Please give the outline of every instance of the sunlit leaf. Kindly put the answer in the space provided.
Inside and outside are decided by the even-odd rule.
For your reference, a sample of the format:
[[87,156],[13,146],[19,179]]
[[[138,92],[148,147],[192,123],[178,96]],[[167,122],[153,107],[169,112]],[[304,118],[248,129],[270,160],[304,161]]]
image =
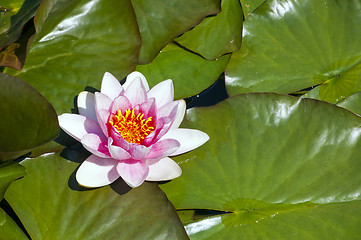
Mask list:
[[[158,187],[156,183],[145,183],[136,189],[131,189],[122,181],[115,182],[112,186],[88,190],[77,185],[74,176],[75,171],[78,164],[59,157],[59,154],[51,154],[33,159],[27,159],[21,163],[27,168],[27,176],[13,183],[6,193],[5,197],[21,220],[32,239],[113,239],[187,239],[183,226],[179,220],[174,208],[165,195]],[[79,161],[81,153],[69,150],[60,155]]]
[[316,1],[312,0],[268,0],[253,12],[252,17],[248,18],[244,23],[242,46],[240,50],[234,53],[226,70],[226,82],[230,95],[247,92],[267,92],[290,93],[320,84],[314,91],[319,91],[320,100],[335,102],[361,90],[360,78],[361,66],[361,46],[357,40],[361,38],[361,17],[361,2],[357,0],[342,2],[335,0]]
[[228,55],[223,56],[216,60],[212,61],[207,60],[197,55],[183,49],[174,44],[168,44],[154,60],[152,63],[145,65],[138,65],[136,69],[144,74],[151,86],[152,86],[164,80],[169,79],[173,79],[175,99],[178,99],[195,95],[206,89],[214,83],[222,73],[228,62],[230,56]]
[[87,86],[100,88],[101,78],[107,70],[120,79],[124,77],[134,69],[138,61],[140,45],[140,36],[133,8],[129,0],[112,0],[108,1],[86,0],[69,1],[65,0],[44,0],[38,10],[35,17],[35,26],[37,33],[33,40],[24,68],[19,72],[14,70],[6,69],[7,72],[28,82],[41,92],[52,104],[58,113],[69,112],[73,105],[73,98]]
[[283,95],[258,93],[235,96],[212,107],[189,109],[182,127],[201,129],[210,136],[210,140],[200,148],[174,158],[181,165],[183,172],[182,176],[161,186],[177,209],[215,209],[225,213],[185,225],[191,239],[350,239],[360,237],[361,191],[361,118],[349,111],[331,104],[310,99],[304,99]]

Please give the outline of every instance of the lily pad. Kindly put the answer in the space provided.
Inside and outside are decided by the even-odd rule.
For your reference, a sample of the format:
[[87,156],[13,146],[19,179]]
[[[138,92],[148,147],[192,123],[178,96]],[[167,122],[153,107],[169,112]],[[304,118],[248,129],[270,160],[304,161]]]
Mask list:
[[3,198],[6,191],[10,184],[16,179],[21,177],[25,175],[25,168],[18,163],[16,162],[7,161],[7,162],[0,164],[0,200]]
[[339,106],[347,109],[361,116],[361,92],[359,92],[352,95],[338,103],[336,104]]
[[361,2],[356,0],[341,2],[334,0],[317,1],[309,0],[270,0],[263,4],[253,12],[252,16],[244,22],[242,48],[232,55],[230,62],[226,69],[226,82],[229,95],[248,92],[267,92],[290,93],[321,84],[318,88],[320,99],[331,102],[335,102],[361,90],[361,45],[355,39],[361,39],[361,31],[360,27]]
[[57,115],[53,108],[45,98],[31,86],[25,82],[19,79],[3,73],[0,73],[0,111],[1,115],[0,122],[0,162],[3,161],[16,158],[30,151],[34,148],[44,144],[54,139],[59,133],[59,129]]
[[251,14],[252,14],[252,12],[264,2],[268,0],[240,0],[244,14],[246,20]]
[[200,23],[205,16],[218,13],[220,10],[220,0],[174,0],[170,1],[156,0],[131,0],[136,14],[140,32],[142,39],[142,46],[140,52],[139,62],[142,64],[150,63],[164,46],[175,38],[191,28],[192,27]]
[[188,51],[187,51],[173,43],[167,45],[155,59],[152,63],[145,65],[138,65],[136,70],[144,74],[148,81],[150,86],[153,86],[162,81],[169,79],[173,79],[175,99],[179,99],[192,96],[197,94],[204,90],[213,84],[223,72],[224,69],[229,61],[230,55],[223,56],[216,60],[210,61]]
[[13,240],[28,240],[27,236],[22,231],[11,217],[8,215],[6,213],[3,209],[0,208],[0,222],[1,226],[0,231],[0,239]]
[[[27,176],[11,185],[6,193],[5,197],[21,220],[32,239],[144,239],[187,239],[187,236],[174,208],[165,195],[158,187],[156,183],[145,183],[136,189],[129,189],[124,182],[118,181],[110,186],[96,189],[85,189],[77,185],[74,178],[74,173],[78,164],[60,157],[58,153],[43,156],[33,159],[26,159],[21,164],[27,168]],[[76,156],[75,160],[79,161],[80,152],[62,152],[62,156]]]
[[[16,179],[25,175],[25,168],[16,162],[7,161],[7,162],[0,164],[0,199],[2,199],[7,189],[12,182]],[[22,230],[18,226],[12,218],[0,207],[0,239],[13,240],[19,240],[28,239]]]
[[103,74],[107,71],[121,79],[134,69],[137,63],[141,41],[135,16],[131,3],[127,0],[113,0],[107,1],[85,0],[70,1],[64,0],[44,0],[38,10],[34,20],[36,31],[23,69],[18,72],[7,68],[5,72],[22,79],[34,86],[52,103],[58,114],[69,111],[73,106],[73,98],[87,86],[99,88]]
[[4,47],[16,41],[19,37],[23,28],[24,24],[31,19],[34,15],[41,1],[42,0],[34,0],[30,1],[22,0],[2,0],[0,8],[0,51]]
[[183,176],[161,186],[177,209],[208,209],[222,211],[224,213],[185,225],[191,239],[351,239],[357,238],[361,233],[359,217],[361,213],[361,147],[361,118],[347,110],[325,102],[269,93],[254,93],[234,96],[212,107],[189,109],[182,127],[195,128],[205,132],[210,136],[210,140],[200,148],[174,158],[182,168]]
[[222,0],[222,10],[218,15],[205,18],[201,23],[191,30],[185,33],[180,37],[175,40],[176,41],[183,46],[193,51],[198,53],[209,60],[213,60],[227,53],[235,51],[239,49],[241,45],[241,41],[243,17],[242,9],[239,0]]

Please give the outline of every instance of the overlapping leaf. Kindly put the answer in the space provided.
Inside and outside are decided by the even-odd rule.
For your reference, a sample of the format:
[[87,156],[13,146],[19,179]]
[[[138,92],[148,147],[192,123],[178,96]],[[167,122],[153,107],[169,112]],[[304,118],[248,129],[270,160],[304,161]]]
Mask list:
[[290,93],[316,85],[321,84],[317,90],[321,100],[335,102],[341,99],[361,90],[360,78],[361,66],[361,46],[357,40],[361,38],[361,31],[360,27],[361,2],[357,0],[342,2],[335,0],[316,1],[312,0],[270,0],[261,5],[244,24],[242,46],[239,52],[234,53],[226,70],[226,84],[231,95],[247,92],[269,92]]
[[[27,176],[11,185],[6,193],[5,197],[20,218],[32,239],[137,239],[188,239],[183,227],[179,220],[174,208],[165,195],[158,187],[156,183],[145,183],[140,187],[131,190],[123,181],[116,182],[111,186],[86,191],[77,185],[74,178],[74,172],[78,164],[59,157],[58,153],[31,159],[27,159],[21,163],[27,168]],[[62,153],[62,156],[76,160],[83,154],[71,150]]]
[[198,53],[207,59],[213,60],[221,56],[226,53],[232,52],[239,49],[241,44],[241,40],[243,16],[242,9],[239,0],[222,0],[222,11],[218,15],[206,18],[197,26],[190,31],[186,32],[180,37],[175,40],[183,46],[193,51]]
[[[25,168],[16,162],[11,162],[9,161],[4,163],[0,164],[0,199],[2,199],[7,189],[12,182],[16,179],[25,175]],[[19,240],[28,239],[23,232],[9,215],[0,207],[0,239],[13,240]]]
[[0,222],[1,226],[0,231],[0,239],[13,240],[28,240],[27,236],[24,233],[18,226],[12,218],[8,215],[6,213],[3,209],[0,208]]
[[183,127],[200,129],[210,135],[210,139],[204,146],[174,159],[182,166],[183,173],[181,177],[163,185],[162,188],[177,209],[211,209],[229,212],[189,224],[185,228],[192,239],[315,239],[350,239],[360,236],[361,192],[361,118],[351,112],[328,103],[307,99],[300,99],[284,95],[270,94],[246,94],[233,97],[213,107],[192,109],[187,114],[187,120],[183,123]]
[[361,91],[350,96],[337,104],[337,105],[347,109],[361,116]]
[[268,0],[240,0],[244,14],[246,20],[251,14],[252,14],[252,12],[264,2]]
[[42,0],[34,0],[30,1],[20,0],[2,0],[0,7],[0,51],[4,47],[16,41],[19,37],[21,33],[23,26],[29,19],[33,17],[41,1]]
[[204,17],[211,14],[217,14],[220,10],[220,0],[175,0],[171,1],[155,0],[131,0],[136,14],[142,40],[142,46],[140,52],[140,58],[139,62],[142,64],[146,64],[152,61],[162,48],[168,43],[178,36],[197,24],[201,22]]
[[108,70],[120,79],[124,77],[130,72],[135,69],[138,59],[140,44],[140,38],[135,16],[131,3],[127,0],[98,1],[94,0],[78,0],[74,1],[60,0],[53,1],[44,0],[39,8],[35,17],[36,36],[33,40],[24,68],[19,72],[9,69],[5,71],[28,82],[41,92],[53,105],[58,113],[67,112],[73,107],[73,98],[87,86],[99,88],[102,76]]
[[19,79],[3,73],[0,73],[0,116],[0,161],[3,161],[16,158],[30,151],[34,148],[53,140],[59,133],[59,129],[57,116],[53,108],[45,98],[36,91],[33,87]]
[[154,60],[152,63],[145,65],[138,65],[136,70],[142,72],[152,86],[166,79],[172,79],[174,84],[175,92],[175,99],[178,99],[192,96],[197,94],[209,87],[214,83],[222,73],[228,62],[230,56],[228,55],[223,56],[216,60],[212,61],[207,60],[197,55],[183,49],[174,44],[168,44]]

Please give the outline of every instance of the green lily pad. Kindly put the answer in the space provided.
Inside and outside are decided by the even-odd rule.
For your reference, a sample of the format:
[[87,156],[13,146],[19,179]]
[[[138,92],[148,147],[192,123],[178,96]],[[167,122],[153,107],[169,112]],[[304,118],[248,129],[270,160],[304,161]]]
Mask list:
[[361,116],[361,92],[359,92],[352,95],[338,103],[336,104],[339,106],[347,109]]
[[54,139],[59,133],[59,129],[57,115],[53,108],[45,98],[31,86],[25,82],[19,79],[3,73],[0,73],[0,111],[1,115],[0,122],[0,162],[3,161],[16,158],[30,151],[34,148],[44,144]]
[[41,1],[42,0],[34,0],[30,1],[22,0],[2,0],[0,7],[0,51],[4,47],[16,41],[19,37],[21,33],[23,27],[25,23],[31,19],[34,15]]
[[136,14],[140,32],[142,39],[142,46],[140,52],[140,64],[146,64],[151,62],[165,45],[192,27],[200,23],[205,16],[218,13],[220,10],[220,0],[174,0],[170,1],[156,0],[131,0]]
[[12,218],[8,215],[6,213],[3,209],[0,208],[0,226],[1,224],[0,233],[0,239],[13,240],[28,240],[27,236],[24,233],[18,226]]
[[361,39],[361,17],[361,1],[353,0],[341,3],[336,0],[315,1],[311,0],[270,0],[263,4],[253,12],[252,16],[244,22],[242,48],[232,55],[230,62],[226,69],[226,79],[227,89],[230,95],[248,92],[267,92],[290,93],[320,84],[318,88],[320,99],[331,102],[335,102],[361,90],[361,46],[356,39]]
[[198,53],[207,59],[213,60],[221,56],[226,53],[232,52],[239,49],[241,45],[241,41],[243,17],[242,9],[239,0],[222,0],[222,10],[218,15],[206,18],[198,25],[190,31],[186,32],[180,37],[175,40],[176,41],[183,46],[193,51]]
[[167,45],[153,61],[152,63],[145,65],[138,65],[136,70],[144,74],[148,81],[150,86],[153,86],[162,81],[169,79],[173,79],[175,99],[179,99],[196,95],[210,86],[215,82],[222,73],[228,62],[230,57],[229,55],[225,55],[214,61],[207,60],[180,47],[172,43]]
[[0,164],[0,200],[3,198],[6,191],[10,184],[16,179],[21,177],[25,175],[25,168],[18,163],[16,162],[7,161],[7,162]]
[[210,136],[210,140],[198,149],[174,158],[182,168],[183,172],[182,176],[161,186],[177,209],[210,209],[224,211],[222,215],[217,215],[185,225],[191,239],[356,239],[361,233],[359,226],[361,210],[361,147],[361,118],[347,110],[325,102],[269,93],[255,93],[235,96],[211,107],[190,109],[181,127],[195,128],[205,132]]
[[[25,175],[25,168],[16,162],[7,161],[7,162],[0,164],[0,199],[2,199],[7,189],[12,182],[16,179]],[[12,218],[0,207],[0,239],[13,240],[20,240],[24,239],[28,240],[28,239],[22,230],[18,226]]]
[[[21,164],[27,168],[27,176],[13,183],[4,196],[21,220],[32,239],[144,239],[187,239],[187,236],[174,208],[165,195],[159,188],[156,183],[145,183],[136,189],[129,189],[124,182],[118,181],[112,184],[112,188],[108,186],[101,188],[87,190],[78,186],[75,181],[74,176],[75,170],[78,164],[60,157],[58,153],[43,156],[33,159],[26,159]],[[80,152],[64,152],[60,155],[68,157],[73,155],[77,156],[74,160],[79,161]]]
[[266,0],[240,0],[244,14],[246,20],[250,15],[251,15],[253,11],[261,5]]
[[44,0],[38,10],[34,20],[36,31],[24,68],[18,72],[7,68],[5,72],[25,80],[37,89],[52,103],[58,114],[69,111],[73,106],[73,98],[87,86],[99,88],[103,74],[107,71],[112,73],[120,80],[134,69],[138,61],[140,45],[140,36],[134,12],[130,1],[126,0],[119,1],[115,0],[106,1],[86,0],[71,1],[63,0]]

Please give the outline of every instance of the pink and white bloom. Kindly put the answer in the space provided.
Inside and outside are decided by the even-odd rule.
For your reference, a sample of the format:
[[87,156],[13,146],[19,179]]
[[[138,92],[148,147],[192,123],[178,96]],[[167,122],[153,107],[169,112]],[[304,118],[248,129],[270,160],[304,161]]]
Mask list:
[[92,155],[83,162],[76,173],[76,178],[79,184],[88,187],[100,187],[110,184],[120,177],[131,187],[137,187],[145,181],[160,181],[173,179],[181,175],[181,168],[168,156],[175,156],[190,151],[204,144],[209,138],[207,134],[198,130],[179,128],[185,113],[186,105],[184,100],[173,101],[174,93],[172,80],[163,81],[150,89],[144,76],[138,72],[132,72],[122,86],[117,79],[109,73],[105,73],[101,85],[101,92],[92,93],[84,91],[79,94],[78,99],[79,114],[70,114],[66,113],[59,116],[59,124],[63,130],[82,144]]

